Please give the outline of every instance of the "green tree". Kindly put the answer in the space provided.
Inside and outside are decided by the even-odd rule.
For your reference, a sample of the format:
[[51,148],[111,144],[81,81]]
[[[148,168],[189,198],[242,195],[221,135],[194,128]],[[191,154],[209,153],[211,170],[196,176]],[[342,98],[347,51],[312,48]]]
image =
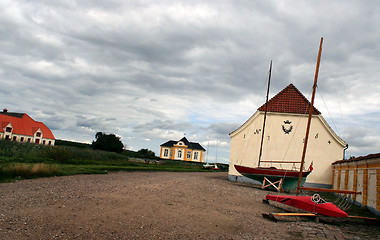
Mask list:
[[96,140],[92,142],[92,145],[91,145],[93,149],[97,149],[107,151],[115,152],[119,153],[123,151],[123,148],[124,146],[120,139],[120,137],[118,137],[114,134],[106,134],[102,132],[97,132],[95,136]]
[[139,157],[150,158],[155,158],[155,153],[152,151],[148,149],[141,149],[137,152],[139,156]]

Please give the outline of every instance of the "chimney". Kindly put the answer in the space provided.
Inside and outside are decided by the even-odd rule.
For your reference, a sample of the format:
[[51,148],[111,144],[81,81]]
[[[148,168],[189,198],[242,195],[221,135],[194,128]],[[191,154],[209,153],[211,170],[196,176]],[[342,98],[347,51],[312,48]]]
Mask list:
[[8,111],[5,107],[3,110],[4,113],[7,113]]

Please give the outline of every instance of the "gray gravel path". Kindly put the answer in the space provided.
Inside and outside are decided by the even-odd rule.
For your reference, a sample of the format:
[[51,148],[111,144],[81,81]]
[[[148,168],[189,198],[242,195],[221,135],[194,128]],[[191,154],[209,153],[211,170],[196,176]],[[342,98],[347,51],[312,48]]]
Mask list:
[[261,203],[267,192],[247,185],[227,181],[227,173],[130,172],[121,172],[104,175],[82,175],[28,180],[0,184],[0,239],[380,239],[379,227],[371,225],[336,224],[332,222],[318,224],[309,219],[287,218],[275,223],[262,218],[261,214],[279,211],[277,207]]

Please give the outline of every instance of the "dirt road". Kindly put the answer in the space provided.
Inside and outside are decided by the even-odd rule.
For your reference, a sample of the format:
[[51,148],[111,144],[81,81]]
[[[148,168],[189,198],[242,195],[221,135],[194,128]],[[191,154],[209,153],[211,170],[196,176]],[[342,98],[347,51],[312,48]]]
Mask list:
[[247,185],[227,181],[227,173],[128,172],[121,172],[104,175],[84,175],[28,180],[0,184],[0,239],[294,239],[375,239],[380,237],[378,226],[359,225],[361,226],[339,225],[332,223],[315,223],[312,219],[291,218],[275,223],[262,218],[261,213],[278,212],[279,208],[261,203],[267,192]]

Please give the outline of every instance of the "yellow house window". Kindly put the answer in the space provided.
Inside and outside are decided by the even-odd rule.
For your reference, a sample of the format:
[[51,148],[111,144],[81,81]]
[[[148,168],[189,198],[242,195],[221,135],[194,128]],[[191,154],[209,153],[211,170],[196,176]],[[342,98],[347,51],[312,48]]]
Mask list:
[[182,151],[180,150],[178,150],[177,155],[178,158],[182,158]]
[[167,157],[168,155],[168,149],[164,149],[164,157]]
[[194,160],[198,160],[198,155],[199,153],[198,152],[194,152]]
[[187,151],[187,159],[190,159],[191,157],[191,151]]

